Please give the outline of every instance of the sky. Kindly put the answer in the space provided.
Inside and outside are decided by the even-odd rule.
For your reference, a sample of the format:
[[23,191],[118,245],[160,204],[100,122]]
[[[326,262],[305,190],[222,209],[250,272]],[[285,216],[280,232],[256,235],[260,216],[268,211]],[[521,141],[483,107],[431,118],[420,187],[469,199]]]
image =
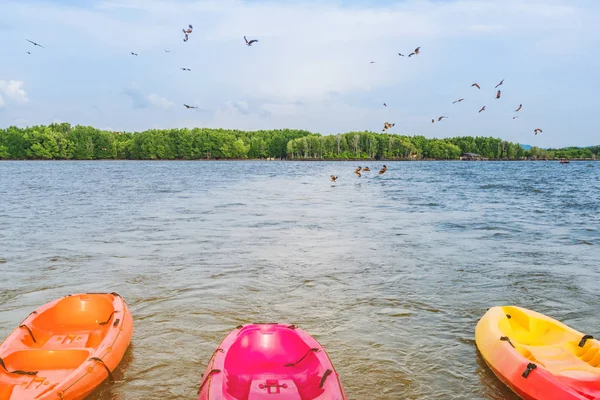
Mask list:
[[[462,135],[499,137],[511,141],[543,147],[600,145],[600,131],[595,120],[600,104],[600,52],[600,1],[594,0],[331,0],[55,0],[0,0],[0,128],[66,122],[113,130],[139,131],[147,129],[204,127],[249,130],[292,128],[327,134],[366,130],[380,132],[385,121],[395,123],[390,133],[442,138]],[[191,24],[195,29],[184,43],[182,29]],[[496,85],[503,79],[501,98],[496,100]],[[248,48],[243,36],[260,41]],[[406,57],[418,46],[420,55]],[[32,45],[26,39],[42,44],[44,48]],[[541,128],[544,132],[534,136],[534,128]],[[195,105],[198,109],[186,109],[183,104]],[[476,81],[482,89],[470,86]]]

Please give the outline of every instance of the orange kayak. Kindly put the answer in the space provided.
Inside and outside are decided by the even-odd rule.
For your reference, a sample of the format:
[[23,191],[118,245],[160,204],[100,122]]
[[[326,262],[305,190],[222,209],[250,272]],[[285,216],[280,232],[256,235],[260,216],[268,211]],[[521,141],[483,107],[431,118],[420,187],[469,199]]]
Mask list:
[[489,309],[476,326],[476,344],[486,362],[495,374],[519,396],[527,400],[544,400],[549,399],[572,400],[583,400],[600,399],[600,343],[591,336],[578,331],[550,317],[521,307],[511,306],[497,306]]
[[0,346],[0,400],[21,399],[50,400],[82,400],[104,381],[107,377],[112,380],[112,372],[120,362],[130,342],[133,331],[133,320],[126,303],[117,293],[89,293],[69,295],[53,301],[32,312],[8,337]]

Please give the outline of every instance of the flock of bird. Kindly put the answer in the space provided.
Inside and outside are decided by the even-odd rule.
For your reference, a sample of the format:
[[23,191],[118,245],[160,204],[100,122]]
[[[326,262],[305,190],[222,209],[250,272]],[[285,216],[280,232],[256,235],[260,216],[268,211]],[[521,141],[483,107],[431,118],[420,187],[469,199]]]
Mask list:
[[[395,125],[395,123],[386,122],[384,122],[383,132],[389,129]],[[420,54],[420,47],[417,47],[413,52],[408,55],[408,57]],[[452,102],[453,104],[464,102],[465,98],[460,98]],[[502,94],[501,90],[497,90],[495,98],[500,99]],[[470,86],[481,90],[479,83],[475,82]],[[504,84],[504,78],[493,88],[496,89]],[[534,129],[534,134],[536,135],[543,132],[540,128]],[[438,122],[448,118],[447,116],[441,116],[437,118]],[[487,109],[485,105],[479,109],[479,114]],[[519,112],[522,108],[522,104],[519,105],[515,112]],[[435,123],[437,119],[432,118],[430,123]],[[519,117],[516,115],[512,117],[513,120]],[[404,57],[404,54],[398,53],[399,56]],[[388,108],[387,103],[384,102],[383,105]],[[375,63],[375,61],[371,61],[371,63]]]
[[[190,23],[187,28],[182,29],[184,36],[183,41],[187,43],[193,31],[193,27]],[[245,35],[244,38],[245,44],[250,47],[254,44],[258,42],[258,39],[254,39],[248,40]],[[391,123],[386,121],[383,128],[382,133],[395,126],[395,123]],[[417,47],[407,56],[410,57],[420,55],[420,51],[421,47]],[[26,38],[26,40],[35,46],[46,48],[40,44]],[[196,109],[199,107],[186,104],[182,105],[188,109]],[[503,78],[493,89],[497,89],[505,83]],[[451,103],[454,104],[464,102],[465,98],[460,98]],[[500,99],[502,94],[501,90],[497,90],[495,98]],[[470,86],[480,90],[481,86],[476,82]],[[534,134],[536,135],[543,132],[540,128],[534,129]],[[437,118],[437,122],[441,122],[443,119],[447,119],[447,117],[443,115]],[[484,104],[478,112],[480,113],[486,110],[486,106]],[[191,71],[191,68],[181,67],[181,71]],[[519,105],[515,112],[519,112],[522,108],[522,104]],[[138,56],[138,53],[130,52],[131,55]],[[431,122],[435,123],[436,119],[432,117]],[[165,49],[165,53],[170,53],[170,50]],[[511,118],[518,119],[517,114]],[[399,56],[404,57],[404,54],[398,53]],[[385,165],[384,168],[380,174],[385,172]],[[376,61],[370,61],[371,65]],[[32,52],[27,51],[28,55]],[[382,104],[387,107],[386,103]],[[357,173],[360,177],[360,172]]]
[[[356,170],[354,172],[355,175],[360,178],[362,176],[361,171],[364,172],[370,172],[370,168],[366,167],[358,166]],[[387,168],[385,164],[379,171],[379,175],[382,175],[386,172]],[[332,175],[330,177],[331,181],[336,182],[338,178],[338,176]]]
[[[190,23],[187,28],[181,29],[184,35],[183,42],[187,42],[194,29]],[[255,43],[259,41],[258,39],[254,39],[248,40],[244,35],[244,40],[246,45],[250,47]],[[25,40],[35,46],[42,47],[40,48],[45,48],[44,46],[31,40],[27,39]],[[187,109],[196,109],[199,107],[186,104],[182,105]],[[179,68],[183,71],[191,71],[191,69],[186,67]],[[130,55],[134,56],[138,56],[138,53],[131,51]],[[171,53],[171,50],[165,49],[164,50],[165,53]],[[26,51],[27,54],[31,55],[31,51]]]

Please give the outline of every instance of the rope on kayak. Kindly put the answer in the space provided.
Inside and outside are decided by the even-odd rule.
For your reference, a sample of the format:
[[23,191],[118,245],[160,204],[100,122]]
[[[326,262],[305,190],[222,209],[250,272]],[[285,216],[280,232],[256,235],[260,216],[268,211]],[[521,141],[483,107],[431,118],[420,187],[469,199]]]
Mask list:
[[119,311],[115,310],[109,315],[109,316],[107,320],[104,322],[100,322],[99,325],[105,325],[109,323],[115,313]]
[[320,381],[319,386],[319,388],[322,388],[326,379],[333,371],[331,369],[327,369],[324,374]]
[[527,378],[531,372],[532,371],[537,368],[537,365],[533,363],[529,363],[526,368],[522,375],[523,378]]
[[12,374],[26,375],[30,375],[32,376],[37,375],[38,371],[25,371],[21,370],[9,371],[6,366],[2,358],[0,358],[0,365],[7,373]]
[[285,328],[291,329],[294,330],[298,327],[295,325],[290,325]]
[[117,318],[113,324],[114,327],[117,327],[120,321],[121,320]]
[[37,342],[34,335],[33,334],[32,330],[26,325],[24,324],[20,325],[19,324],[19,328],[26,328],[29,333],[31,336],[34,343],[38,343]]
[[218,373],[222,372],[221,371],[220,369],[212,369],[204,378],[198,390],[197,394],[200,394],[201,391],[204,386],[209,380],[212,375]]
[[87,361],[95,361],[99,363],[104,367],[108,374],[108,378],[110,383],[114,383],[115,381],[113,377],[112,373],[103,360],[97,357],[92,357]]
[[511,342],[510,338],[506,336],[503,336],[499,339],[502,341],[506,341],[514,348],[515,348],[514,344]]
[[224,349],[220,348],[217,348],[213,353],[210,359],[211,360],[213,359],[218,352],[224,353]]
[[321,350],[317,348],[310,348],[299,360],[294,363],[285,364],[284,367],[292,367],[298,364],[302,361],[312,352],[318,352]]
[[584,335],[580,341],[578,345],[580,347],[584,347],[588,339],[593,339],[595,338],[591,335]]

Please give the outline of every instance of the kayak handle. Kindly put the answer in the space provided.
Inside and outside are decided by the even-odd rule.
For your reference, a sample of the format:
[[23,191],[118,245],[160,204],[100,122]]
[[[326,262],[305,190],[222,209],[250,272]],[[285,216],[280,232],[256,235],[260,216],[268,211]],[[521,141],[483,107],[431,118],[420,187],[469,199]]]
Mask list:
[[198,393],[199,395],[203,387],[213,374],[222,372],[218,369],[212,369],[204,378],[198,390]]
[[29,333],[31,336],[34,343],[38,343],[37,342],[34,335],[33,334],[32,330],[26,325],[24,324],[20,325],[19,324],[19,328],[26,328]]
[[514,349],[515,347],[511,341],[509,337],[505,336],[503,336],[499,339],[502,341],[507,341]]
[[117,311],[115,309],[109,316],[107,320],[104,322],[100,322],[99,325],[105,325],[109,323],[113,316]]
[[112,373],[108,367],[106,365],[103,360],[97,357],[92,357],[87,361],[95,361],[99,363],[104,367],[108,374],[109,381],[110,383],[114,383],[115,381],[113,377]]
[[32,376],[37,374],[39,372],[35,371],[25,371],[21,370],[9,371],[1,357],[0,360],[0,364],[7,373],[13,374],[26,375],[30,375]]
[[537,368],[537,365],[533,363],[529,363],[527,366],[527,367],[523,373],[522,372],[522,377],[525,378],[527,378],[531,372],[532,371]]
[[331,369],[327,369],[324,374],[319,384],[319,388],[322,388],[326,379],[333,371]]
[[594,339],[592,335],[584,335],[578,345],[580,347],[584,347],[588,339]]
[[292,367],[298,364],[302,361],[312,352],[318,352],[321,350],[317,348],[310,348],[297,362],[293,363],[285,364],[284,367]]

